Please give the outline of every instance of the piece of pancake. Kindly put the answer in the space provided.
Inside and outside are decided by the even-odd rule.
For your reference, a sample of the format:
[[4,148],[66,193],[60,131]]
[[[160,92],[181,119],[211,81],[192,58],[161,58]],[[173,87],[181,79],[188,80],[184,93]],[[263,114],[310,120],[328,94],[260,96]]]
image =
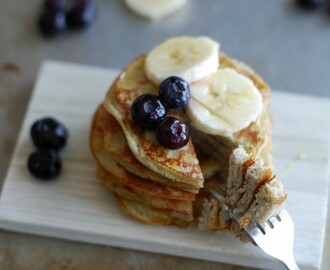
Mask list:
[[[132,119],[130,114],[131,106],[136,97],[146,93],[152,94],[157,94],[158,91],[157,86],[150,82],[145,76],[144,69],[145,56],[141,56],[132,62],[118,77],[107,94],[104,102],[104,106],[107,111],[116,118],[123,130],[127,141],[130,148],[135,157],[144,165],[150,169],[166,177],[179,182],[185,183],[195,188],[201,188],[203,185],[203,175],[191,140],[183,147],[177,150],[166,149],[157,143],[154,132],[142,129],[135,124]],[[187,119],[183,110],[170,110],[169,115],[177,117],[183,121]]]
[[[104,133],[104,140],[103,142],[104,150],[112,156],[118,162],[129,171],[143,178],[147,178],[154,182],[163,184],[167,186],[176,188],[184,190],[195,194],[198,192],[198,188],[187,184],[174,181],[151,170],[139,162],[132,153],[128,145],[123,131],[121,127],[115,118],[104,109],[101,105],[98,110],[98,116],[100,124],[103,129]],[[214,171],[219,169],[216,164],[209,159],[204,165],[204,170],[208,175]]]
[[262,159],[247,153],[242,146],[233,151],[232,155],[230,156],[229,167],[230,168],[229,175],[227,182],[226,197],[225,195],[226,202],[232,210],[240,219],[239,223],[240,227],[244,227],[248,225],[252,219],[260,223],[264,222],[269,218],[283,209],[287,195],[284,191],[283,186],[275,176],[270,165],[265,165]]
[[187,227],[192,223],[187,221],[176,218],[167,213],[166,212],[154,209],[142,203],[135,201],[127,199],[116,194],[116,197],[120,206],[123,211],[132,217],[140,221],[148,224],[159,225],[175,225],[181,227]]
[[206,196],[202,213],[199,219],[199,229],[204,230],[229,230],[238,236],[242,236],[241,228],[248,226],[252,219],[261,224],[274,215],[280,212],[283,208],[287,195],[284,191],[283,186],[272,172],[272,168],[269,165],[265,166],[263,160],[247,153],[242,146],[234,150],[230,157],[229,166],[229,175],[225,182],[224,190],[226,190],[222,195],[225,199],[227,205],[239,219],[238,223],[232,221],[226,209],[216,200],[210,196]]

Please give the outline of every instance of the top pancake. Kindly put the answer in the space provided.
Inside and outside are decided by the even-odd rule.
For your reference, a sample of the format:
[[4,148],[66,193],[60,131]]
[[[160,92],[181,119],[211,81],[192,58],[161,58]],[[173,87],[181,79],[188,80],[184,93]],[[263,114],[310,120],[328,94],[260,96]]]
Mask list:
[[148,179],[140,178],[139,176],[132,173],[126,170],[115,161],[113,157],[104,150],[103,146],[103,142],[104,132],[102,124],[103,122],[101,117],[102,113],[102,107],[99,107],[94,115],[93,120],[90,137],[90,147],[93,155],[95,159],[101,168],[110,175],[118,181],[119,181],[123,184],[128,186],[132,189],[142,191],[157,197],[171,199],[182,200],[182,201],[186,200],[190,201],[195,199],[195,195],[178,189],[173,188],[163,184],[153,182]]
[[[132,62],[118,77],[107,94],[104,103],[104,107],[110,114],[114,116],[121,126],[125,134],[129,147],[136,158],[144,165],[150,169],[164,176],[179,182],[186,183],[194,187],[199,188],[203,186],[203,177],[191,138],[187,145],[177,150],[168,150],[157,143],[154,132],[142,129],[133,122],[130,112],[131,106],[136,97],[146,93],[153,94],[158,94],[157,86],[150,82],[145,76],[144,69],[145,56],[141,56]],[[186,117],[184,112],[179,110],[170,110],[169,115],[177,117],[185,122]]]
[[[104,150],[112,156],[118,162],[129,171],[143,178],[149,179],[154,182],[164,184],[164,185],[180,189],[185,190],[192,193],[198,193],[198,188],[185,183],[181,183],[170,179],[163,176],[153,171],[146,167],[135,158],[128,145],[123,131],[121,127],[117,121],[113,116],[106,112],[102,106],[98,110],[98,117],[102,123],[104,134],[104,140],[103,142]],[[213,161],[207,160],[201,168],[204,169],[208,174],[210,170],[212,174],[213,165],[209,166],[211,168],[202,168],[206,166]]]
[[[158,90],[156,86],[146,78],[144,71],[144,66],[145,56],[140,56],[131,63],[120,75],[116,80],[107,94],[104,102],[104,106],[107,111],[114,116],[121,126],[125,134],[129,146],[136,159],[151,170],[166,177],[182,183],[186,183],[196,188],[200,188],[203,182],[203,178],[199,164],[191,141],[184,147],[178,150],[169,150],[164,148],[158,144],[155,138],[154,132],[143,130],[133,123],[130,114],[131,105],[137,96],[147,93],[157,94]],[[251,79],[262,95],[264,105],[264,109],[256,121],[252,122],[248,127],[234,134],[234,141],[230,142],[228,137],[228,143],[234,145],[222,153],[225,157],[224,167],[227,167],[227,160],[231,150],[240,144],[244,145],[249,152],[259,152],[254,154],[260,154],[264,157],[265,161],[269,159],[269,152],[271,145],[270,132],[271,134],[271,125],[268,112],[268,105],[270,98],[270,88],[253,70],[246,65],[223,54],[220,55],[220,66],[234,69],[243,75]],[[171,110],[169,114],[177,116],[183,120],[186,118],[184,111],[175,110]],[[210,136],[206,134],[200,134],[208,140]],[[215,143],[214,148],[219,146]]]

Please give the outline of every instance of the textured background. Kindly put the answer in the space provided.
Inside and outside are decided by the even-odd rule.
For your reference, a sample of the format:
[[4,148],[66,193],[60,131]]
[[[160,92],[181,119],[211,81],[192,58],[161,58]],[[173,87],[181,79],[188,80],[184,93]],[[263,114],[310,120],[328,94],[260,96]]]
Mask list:
[[[45,39],[41,37],[36,26],[36,20],[41,8],[42,1],[0,0],[0,182],[4,178],[14,145],[40,63],[45,59],[53,59],[122,69],[138,54],[146,52],[156,44],[173,35],[208,35],[220,42],[225,52],[248,63],[275,89],[285,91],[330,97],[330,17],[322,9],[314,12],[308,12],[297,8],[293,0],[266,1],[262,0],[191,0],[188,6],[183,10],[158,23],[152,23],[131,13],[125,6],[122,0],[95,0],[98,7],[98,16],[96,22],[85,31],[77,33],[70,32],[53,39]],[[0,231],[0,269],[106,269],[182,269],[219,269],[220,264],[106,247],[74,243],[65,241],[11,233]],[[328,238],[326,254],[330,253],[330,242]],[[241,269],[231,267],[227,269]]]

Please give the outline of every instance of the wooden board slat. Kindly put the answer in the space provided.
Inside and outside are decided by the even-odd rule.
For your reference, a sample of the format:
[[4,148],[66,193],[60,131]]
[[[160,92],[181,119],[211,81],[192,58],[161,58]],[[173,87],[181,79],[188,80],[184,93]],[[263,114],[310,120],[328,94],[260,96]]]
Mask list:
[[[152,226],[143,224],[129,218],[119,210],[112,196],[94,181],[95,164],[89,150],[88,141],[91,117],[96,107],[103,99],[117,72],[113,70],[51,61],[46,61],[42,67],[26,115],[2,191],[0,203],[0,227],[4,229],[81,241],[170,254],[264,268],[280,269],[281,265],[250,244],[243,244],[227,233],[214,233],[198,232],[196,228],[182,229],[171,226]],[[274,92],[271,109],[274,127],[273,136],[273,159],[278,176],[284,184],[289,195],[287,207],[295,223],[296,233],[294,252],[298,262],[304,269],[317,269],[320,264],[325,227],[329,174],[330,100],[280,92]],[[27,157],[34,149],[29,134],[31,124],[37,119],[45,116],[52,116],[61,120],[69,128],[70,136],[68,146],[61,152],[64,167],[61,176],[56,181],[42,182],[31,177],[26,167]]]

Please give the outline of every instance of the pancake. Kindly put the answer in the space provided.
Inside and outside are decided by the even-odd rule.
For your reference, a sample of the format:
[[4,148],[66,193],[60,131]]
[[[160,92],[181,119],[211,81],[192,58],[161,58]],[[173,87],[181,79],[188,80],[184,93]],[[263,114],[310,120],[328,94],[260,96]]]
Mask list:
[[115,161],[112,156],[107,153],[103,148],[103,138],[104,134],[99,116],[101,109],[98,109],[95,114],[92,126],[90,140],[90,145],[92,153],[95,159],[103,170],[105,171],[114,178],[126,185],[132,188],[146,192],[151,195],[156,196],[162,198],[182,200],[186,201],[190,201],[195,199],[195,195],[189,192],[184,191],[153,182],[148,179],[142,178],[126,170]]
[[[160,146],[156,140],[154,132],[143,130],[134,123],[130,115],[130,109],[132,104],[136,97],[146,93],[152,93],[156,94],[158,91],[157,87],[147,79],[144,73],[144,68],[145,56],[141,56],[132,62],[118,77],[107,94],[104,102],[104,106],[107,111],[116,118],[123,130],[129,146],[133,154],[140,163],[159,174],[178,182],[185,183],[195,188],[201,188],[203,185],[203,175],[191,140],[183,147],[177,150],[170,150]],[[170,110],[169,116],[175,116],[183,121],[187,120],[184,111],[176,110]]]
[[144,204],[156,210],[160,210],[165,212],[170,215],[181,220],[189,221],[189,222],[193,220],[193,213],[192,202],[190,201],[171,200],[157,197],[158,196],[150,195],[149,193],[142,190],[135,189],[130,186],[124,184],[119,181],[111,175],[108,174],[99,167],[97,175],[97,178],[101,185],[110,191],[124,198]]
[[[113,116],[106,112],[102,105],[100,106],[98,114],[98,118],[100,118],[100,126],[102,126],[104,134],[104,140],[103,142],[104,150],[126,169],[134,174],[139,176],[150,180],[154,182],[163,184],[167,186],[176,188],[184,190],[188,192],[194,193],[198,193],[198,188],[187,184],[174,181],[159,174],[153,171],[146,167],[138,161],[132,153],[128,145],[123,131],[121,127],[117,121]],[[215,163],[211,164],[212,161],[208,160],[203,167],[205,171],[208,175],[213,173],[214,171],[218,169],[217,165]]]
[[190,222],[178,219],[163,211],[156,210],[142,203],[135,201],[127,199],[118,195],[116,195],[117,200],[122,210],[129,215],[134,218],[140,221],[148,224],[159,225],[175,225],[181,227],[186,227],[192,223]]

